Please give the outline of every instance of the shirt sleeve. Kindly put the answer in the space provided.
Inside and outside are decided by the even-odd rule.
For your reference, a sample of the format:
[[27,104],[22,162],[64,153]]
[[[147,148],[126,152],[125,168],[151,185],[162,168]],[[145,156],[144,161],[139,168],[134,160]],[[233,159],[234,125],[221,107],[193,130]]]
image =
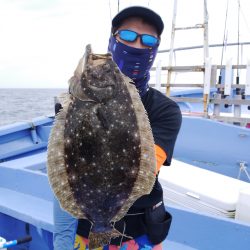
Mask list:
[[152,130],[155,142],[155,144],[165,151],[167,157],[163,164],[168,166],[171,164],[171,160],[173,155],[174,148],[178,133],[180,129],[182,120],[182,116],[179,107],[176,103],[171,100],[167,102],[169,103],[162,103],[162,105],[159,105],[157,110],[152,114],[152,118],[150,119],[151,125]]
[[54,229],[53,240],[54,250],[73,250],[74,248],[74,243],[75,239],[78,220],[62,209],[57,199],[54,197],[53,211],[54,219]]

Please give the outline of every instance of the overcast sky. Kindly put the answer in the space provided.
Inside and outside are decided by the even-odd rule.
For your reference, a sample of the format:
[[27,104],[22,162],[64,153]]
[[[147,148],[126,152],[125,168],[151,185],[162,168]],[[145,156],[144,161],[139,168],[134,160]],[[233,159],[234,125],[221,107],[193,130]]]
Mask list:
[[[118,12],[118,0],[113,0],[0,0],[0,88],[66,88],[68,80],[71,76],[79,59],[83,55],[86,44],[91,43],[94,51],[98,53],[105,53],[107,49],[111,19]],[[132,5],[141,5],[150,7],[161,15],[165,24],[165,28],[160,49],[168,49],[170,45],[171,26],[173,10],[173,0],[142,0],[136,1],[120,0],[119,10]],[[224,30],[226,6],[227,0],[207,0],[209,16],[209,43],[222,43]],[[178,0],[177,26],[192,26],[203,21],[203,0]],[[241,0],[240,41],[245,42],[250,42],[250,0]],[[228,20],[227,24],[228,42],[237,42],[237,0],[229,0]],[[179,31],[176,35],[176,47],[184,46],[199,45],[203,43],[202,32],[197,30],[195,32]],[[195,54],[178,54],[178,63],[183,65],[191,60],[190,56]],[[210,56],[215,57],[215,61],[220,59],[222,49],[210,51]],[[249,50],[244,48],[241,61],[245,63],[250,57]],[[237,49],[227,51],[228,57],[233,56],[236,63]],[[168,54],[160,54],[160,58],[168,59]]]

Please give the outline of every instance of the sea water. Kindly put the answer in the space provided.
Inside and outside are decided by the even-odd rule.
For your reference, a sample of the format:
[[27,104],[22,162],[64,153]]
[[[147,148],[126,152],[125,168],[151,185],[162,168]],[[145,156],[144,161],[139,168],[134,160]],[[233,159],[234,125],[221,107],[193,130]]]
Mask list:
[[0,88],[0,126],[22,121],[29,121],[33,118],[41,116],[46,116],[54,114],[54,97],[58,96],[61,93],[68,91],[65,89],[6,89]]

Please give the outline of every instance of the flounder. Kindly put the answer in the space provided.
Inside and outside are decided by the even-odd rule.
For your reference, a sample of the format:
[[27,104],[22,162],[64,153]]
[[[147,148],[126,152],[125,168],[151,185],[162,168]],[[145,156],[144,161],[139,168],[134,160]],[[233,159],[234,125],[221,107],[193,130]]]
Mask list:
[[55,194],[59,201],[62,208],[75,217],[89,220],[92,225],[89,237],[89,248],[93,249],[108,244],[111,239],[123,235],[115,229],[114,224],[125,216],[128,210],[138,198],[151,192],[155,181],[155,173],[156,165],[153,136],[147,115],[137,90],[130,79],[123,75],[112,59],[111,54],[92,54],[91,46],[87,44],[85,54],[78,65],[70,82],[69,93],[64,95],[61,110],[57,115],[49,139],[47,164],[49,181]]

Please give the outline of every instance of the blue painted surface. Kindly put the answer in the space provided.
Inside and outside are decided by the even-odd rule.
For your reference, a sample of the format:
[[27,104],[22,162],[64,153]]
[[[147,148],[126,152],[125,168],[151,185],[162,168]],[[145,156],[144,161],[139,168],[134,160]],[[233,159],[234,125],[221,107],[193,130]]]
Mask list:
[[[174,155],[177,159],[184,161],[191,164],[235,178],[237,178],[239,171],[239,162],[246,162],[250,166],[250,129],[205,119],[197,117],[183,117],[182,125],[176,144]],[[247,182],[247,176],[242,174],[241,179]]]
[[[193,90],[187,89],[179,90],[175,91],[171,91],[171,96],[176,97],[180,97],[199,98],[203,98],[203,89],[199,88],[197,89],[191,89]],[[178,102],[177,102],[183,112],[203,112],[203,104],[201,103]],[[232,113],[233,111],[233,107],[234,106],[230,105],[226,108],[225,105],[221,105],[220,108],[220,112],[227,113]],[[248,110],[247,105],[242,105],[241,110],[242,108],[242,113],[246,114],[250,114],[250,110]],[[210,93],[210,97],[213,97],[215,93],[216,95],[217,90],[216,88],[211,88]],[[226,98],[231,99],[236,95],[236,90],[234,89],[231,94],[231,95],[226,97]],[[209,104],[208,107],[208,113],[213,112],[213,104]],[[246,99],[250,100],[250,96],[245,96],[245,100]]]
[[[32,122],[26,122],[18,123],[14,125],[4,126],[0,127],[0,162],[22,156],[23,154],[28,153],[41,149],[46,148],[49,134],[50,130],[53,120],[52,118],[39,118],[32,120]],[[33,139],[36,138],[36,141]]]
[[[200,89],[193,89],[192,92],[189,90],[184,89],[182,90],[175,91],[171,91],[171,96],[176,97],[181,97],[198,98],[202,98],[203,94],[203,89],[199,88]],[[182,112],[203,112],[203,105],[200,104],[202,103],[196,103],[182,102],[178,102],[178,104]],[[209,105],[208,108],[208,112],[212,112],[213,108],[213,105]],[[211,89],[211,95],[216,92],[216,91],[215,87],[214,89]]]
[[22,244],[15,247],[14,246],[13,250],[52,250],[53,248],[53,238],[52,240],[53,234],[50,232],[45,230],[38,227],[36,227],[28,223],[18,220],[17,219],[7,215],[0,213],[0,235],[7,240],[11,240],[21,238],[27,235],[31,235],[32,237],[32,241],[28,243]]
[[[23,123],[0,128],[0,181],[0,235],[9,240],[26,236],[28,227],[33,238],[33,242],[18,246],[14,249],[47,250],[52,250],[53,215],[52,210],[52,192],[49,185],[46,173],[46,147],[52,123],[52,118],[41,118],[31,123]],[[234,177],[238,176],[239,166],[238,161],[245,161],[250,163],[250,130],[201,118],[189,117],[183,117],[183,124],[177,142],[174,154],[176,158],[198,166]],[[250,225],[231,220],[194,213],[174,207],[167,208],[173,215],[173,221],[168,238],[164,243],[164,250],[222,249],[249,249],[250,243]],[[34,129],[34,123],[38,143],[34,143],[31,134],[31,129]]]
[[[246,224],[230,219],[223,218],[210,216],[203,214],[195,213],[177,208],[178,207],[168,207],[167,209],[172,213],[173,217],[173,221],[168,238],[168,240],[177,242],[196,249],[203,250],[249,250],[250,242],[250,225]],[[167,242],[165,242],[166,248],[167,250]]]

